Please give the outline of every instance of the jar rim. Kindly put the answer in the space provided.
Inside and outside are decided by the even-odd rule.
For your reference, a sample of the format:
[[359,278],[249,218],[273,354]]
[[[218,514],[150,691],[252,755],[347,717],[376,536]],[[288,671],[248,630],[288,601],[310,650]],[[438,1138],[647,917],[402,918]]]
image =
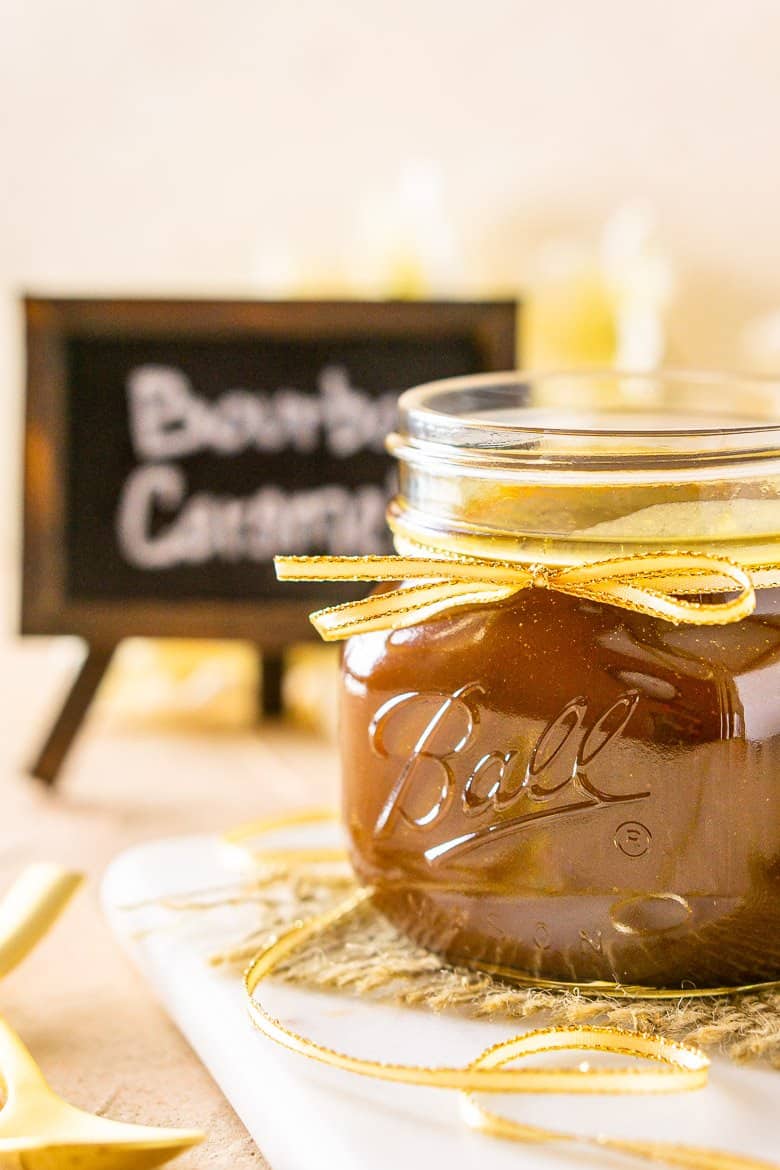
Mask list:
[[419,385],[405,392],[399,400],[399,432],[389,439],[390,450],[402,460],[454,458],[458,464],[487,461],[492,465],[612,466],[718,465],[780,457],[780,378],[702,370],[664,369],[646,372],[609,369],[582,368],[539,372],[519,370],[454,378]]

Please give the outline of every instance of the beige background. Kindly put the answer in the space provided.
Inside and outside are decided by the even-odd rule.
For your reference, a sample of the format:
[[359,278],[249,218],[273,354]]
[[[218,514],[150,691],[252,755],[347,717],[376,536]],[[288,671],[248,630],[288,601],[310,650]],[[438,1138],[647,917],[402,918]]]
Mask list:
[[485,0],[477,6],[445,0],[223,0],[219,5],[203,0],[5,0],[0,7],[0,620],[7,629],[13,622],[22,365],[17,294],[22,289],[68,293],[256,293],[350,281],[355,288],[376,289],[377,272],[362,246],[406,162],[433,163],[438,174],[457,256],[437,269],[444,293],[524,286],[540,237],[563,230],[594,234],[609,211],[627,200],[644,199],[657,218],[659,237],[680,268],[680,291],[672,323],[674,358],[691,362],[743,362],[739,328],[751,314],[780,305],[780,157],[778,153],[780,7],[771,0]]

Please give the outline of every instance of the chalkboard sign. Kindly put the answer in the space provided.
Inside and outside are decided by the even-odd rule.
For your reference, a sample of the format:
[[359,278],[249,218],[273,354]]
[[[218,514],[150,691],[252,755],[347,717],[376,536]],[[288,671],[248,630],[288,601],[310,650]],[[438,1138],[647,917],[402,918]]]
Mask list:
[[517,307],[513,302],[260,302],[26,299],[27,390],[22,633],[79,635],[105,656],[127,635],[246,638],[271,651],[312,635],[306,615],[314,605],[347,593],[317,584],[284,587],[275,580],[271,561],[274,553],[376,553],[388,548],[384,514],[394,472],[382,442],[393,425],[398,394],[415,383],[514,366]]

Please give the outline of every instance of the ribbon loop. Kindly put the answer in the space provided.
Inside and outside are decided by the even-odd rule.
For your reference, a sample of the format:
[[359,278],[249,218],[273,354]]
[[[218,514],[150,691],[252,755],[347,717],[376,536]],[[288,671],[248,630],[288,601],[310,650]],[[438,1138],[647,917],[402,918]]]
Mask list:
[[[504,600],[527,588],[543,588],[641,613],[676,624],[719,625],[735,623],[751,615],[756,607],[755,587],[749,570],[726,557],[683,551],[643,553],[576,565],[557,566],[455,554],[418,545],[406,538],[403,545],[412,552],[385,556],[279,556],[274,561],[278,579],[304,581],[401,582],[400,587],[312,613],[310,619],[324,641],[342,640],[355,634],[407,628],[453,609]],[[701,602],[683,594],[737,593],[723,601]]]

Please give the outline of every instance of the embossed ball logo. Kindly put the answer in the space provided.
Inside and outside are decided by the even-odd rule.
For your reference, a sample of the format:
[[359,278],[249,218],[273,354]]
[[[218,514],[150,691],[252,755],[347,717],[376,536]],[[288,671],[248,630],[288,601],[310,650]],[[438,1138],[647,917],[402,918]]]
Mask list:
[[[640,700],[637,690],[626,691],[604,709],[597,711],[585,696],[572,699],[554,717],[530,746],[509,748],[481,743],[483,685],[471,682],[450,693],[412,691],[395,696],[377,709],[368,732],[374,754],[399,765],[373,827],[376,840],[390,835],[396,827],[423,832],[434,840],[423,852],[430,866],[463,855],[539,822],[643,799],[650,795],[649,790],[621,791],[619,774],[603,767],[593,770],[597,758],[608,764],[607,748],[621,738]],[[648,850],[650,834],[639,822],[622,823],[614,842],[626,855],[637,857]],[[450,811],[458,812],[461,826],[465,820],[470,829],[436,841],[431,830],[443,824]]]

